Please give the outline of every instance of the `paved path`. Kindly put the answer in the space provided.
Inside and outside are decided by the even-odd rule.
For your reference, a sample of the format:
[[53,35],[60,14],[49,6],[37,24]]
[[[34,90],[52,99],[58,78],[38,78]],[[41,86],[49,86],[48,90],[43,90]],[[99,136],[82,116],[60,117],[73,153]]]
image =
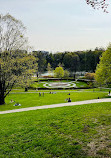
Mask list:
[[[32,91],[22,92],[16,92],[18,91],[14,92],[9,92],[12,94],[19,94],[17,93],[21,94],[34,93],[44,93],[42,92],[47,93],[54,92],[58,93],[62,93],[65,92],[63,93],[73,92],[71,93],[76,92],[83,92],[83,89],[76,90],[72,89],[73,90],[63,90],[65,91],[61,90],[53,90],[55,91],[51,90],[43,91],[45,90],[38,91],[40,90],[36,91]],[[109,92],[102,91],[101,92],[107,93]],[[93,91],[88,91],[91,92]],[[86,90],[85,92],[87,92]],[[16,89],[15,88],[15,90],[16,90]],[[96,91],[95,90],[95,92],[96,92]],[[98,92],[98,91],[97,90],[97,92]],[[99,92],[100,92],[100,91],[99,90]]]
[[97,99],[89,100],[81,101],[66,103],[54,104],[50,105],[38,106],[25,108],[17,109],[14,110],[0,111],[0,114],[4,114],[11,113],[20,112],[33,110],[42,109],[53,108],[60,107],[69,106],[80,105],[87,104],[96,103],[107,102],[111,102],[111,98],[106,98],[104,99]]

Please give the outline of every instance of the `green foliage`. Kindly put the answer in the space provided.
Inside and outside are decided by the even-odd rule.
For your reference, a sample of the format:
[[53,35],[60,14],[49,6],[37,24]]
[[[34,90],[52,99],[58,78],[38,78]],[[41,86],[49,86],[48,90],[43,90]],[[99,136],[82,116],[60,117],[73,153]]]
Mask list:
[[15,18],[8,14],[4,15],[6,16],[0,15],[0,31],[1,29],[0,36],[0,79],[0,105],[5,103],[5,97],[8,95],[15,84],[15,83],[19,84],[23,84],[27,87],[29,83],[28,83],[32,76],[35,71],[35,67],[37,67],[37,65],[35,57],[30,54],[29,55],[25,49],[27,44],[26,38],[24,36],[24,29],[25,29],[21,21],[15,19]]
[[105,52],[103,53],[101,58],[100,59],[100,63],[97,65],[96,74],[95,78],[98,84],[102,85],[103,84],[107,84],[111,83],[111,45],[109,45],[109,46]]
[[54,54],[48,52],[42,51],[35,51],[33,52],[34,56],[38,58],[38,62],[39,72],[43,72],[47,70],[47,66],[49,62],[53,70],[54,69],[58,66],[58,65],[64,67],[64,69],[66,69],[70,71],[87,71],[95,72],[96,67],[99,62],[99,58],[104,50],[103,48],[96,48],[94,51],[90,50],[85,51],[69,52],[57,52]]
[[0,75],[1,73],[0,83],[2,86],[2,88],[0,90],[1,94],[3,93],[3,96],[1,95],[0,94],[1,98],[6,97],[9,92],[10,92],[12,88],[15,84],[17,85],[21,85],[25,87],[27,87],[29,84],[31,80],[32,76],[35,71],[34,67],[38,65],[35,64],[35,59],[32,55],[16,52],[17,53],[15,57],[15,52],[8,52],[3,52],[1,53],[0,62],[0,68],[1,70]]
[[69,69],[70,71],[75,72],[78,70],[79,58],[78,54],[77,54],[73,52],[69,52],[71,53],[67,53],[64,55],[63,62],[65,66],[65,68]]
[[47,64],[45,63],[47,62],[46,57],[48,54],[48,52],[37,51],[33,51],[33,54],[36,59],[37,59],[38,67],[38,72],[41,72],[39,73],[46,71]]
[[64,76],[64,72],[63,68],[59,66],[60,67],[56,67],[56,69],[54,71],[55,77],[60,78],[62,78]]
[[52,70],[51,65],[52,64],[48,63],[47,68],[47,70],[49,74],[48,73],[49,77],[49,78],[53,76],[51,74]]
[[23,62],[22,66],[23,70],[25,65],[25,72],[24,70],[23,74],[20,75],[17,81],[16,85],[18,85],[24,87],[29,87],[32,82],[33,82],[32,77],[36,71],[37,65],[35,57],[31,55],[26,55],[24,56],[26,57],[22,58]]
[[47,69],[48,73],[50,73],[52,69],[51,68],[50,62],[49,64],[48,62]]
[[68,70],[64,70],[64,78],[68,78],[70,74]]

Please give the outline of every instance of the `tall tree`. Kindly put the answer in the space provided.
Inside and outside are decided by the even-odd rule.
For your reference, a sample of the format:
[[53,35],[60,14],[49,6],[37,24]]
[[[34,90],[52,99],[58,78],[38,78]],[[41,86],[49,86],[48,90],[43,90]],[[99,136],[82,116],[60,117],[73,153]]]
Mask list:
[[4,15],[0,15],[0,105],[4,104],[5,102],[5,98],[9,93],[13,87],[15,83],[21,82],[21,79],[25,78],[29,79],[32,75],[34,71],[35,62],[35,58],[29,54],[27,54],[27,51],[23,51],[26,49],[27,45],[27,38],[24,37],[25,28],[22,23],[22,22],[16,19],[12,16],[8,14]]
[[47,65],[46,60],[46,56],[48,53],[49,52],[39,51],[33,51],[33,55],[34,55],[36,59],[37,57],[38,63],[38,72],[40,73],[44,73],[42,72],[46,71]]
[[63,61],[65,68],[65,69],[69,69],[69,71],[76,72],[78,70],[79,64],[78,66],[79,62],[79,57],[76,53],[72,52],[69,52],[65,54],[64,57]]
[[100,85],[104,84],[108,84],[111,83],[111,45],[109,45],[109,46],[105,52],[103,53],[101,59],[100,57],[100,61],[98,65],[97,66],[96,73],[96,77],[95,75],[96,80]]
[[59,52],[55,54],[53,54],[54,61],[53,64],[54,69],[59,65],[57,64],[62,64],[63,60],[63,58],[64,54]]
[[47,68],[48,73],[50,74],[52,70],[50,63],[48,63]]

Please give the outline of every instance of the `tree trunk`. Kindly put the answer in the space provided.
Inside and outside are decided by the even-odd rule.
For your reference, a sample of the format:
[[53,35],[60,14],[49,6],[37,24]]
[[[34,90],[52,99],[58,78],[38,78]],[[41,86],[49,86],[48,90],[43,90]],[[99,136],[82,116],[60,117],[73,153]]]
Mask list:
[[0,81],[0,105],[6,104],[5,103],[4,90],[5,81],[4,83],[1,83]]
[[0,105],[1,105],[5,104],[5,100],[4,97],[0,95]]
[[25,89],[25,92],[29,91],[28,90],[27,86]]

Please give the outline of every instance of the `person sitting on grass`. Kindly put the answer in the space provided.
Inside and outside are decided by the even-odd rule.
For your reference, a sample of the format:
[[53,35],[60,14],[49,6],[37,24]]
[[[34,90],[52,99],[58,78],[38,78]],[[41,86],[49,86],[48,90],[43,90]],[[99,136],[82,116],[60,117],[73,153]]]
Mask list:
[[18,103],[14,103],[16,104],[12,106],[20,106],[22,105]]
[[71,99],[69,97],[68,102],[71,102]]
[[15,102],[12,98],[10,102],[11,103]]

